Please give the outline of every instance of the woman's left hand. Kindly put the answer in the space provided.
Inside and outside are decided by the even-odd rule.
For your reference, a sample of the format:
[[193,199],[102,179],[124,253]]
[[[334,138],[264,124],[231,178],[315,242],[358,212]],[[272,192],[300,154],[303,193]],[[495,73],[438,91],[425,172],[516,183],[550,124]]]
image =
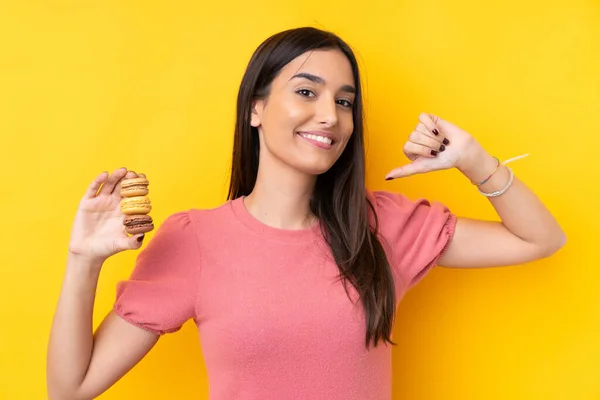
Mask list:
[[410,176],[416,174],[453,168],[460,168],[472,158],[473,153],[482,151],[476,140],[467,132],[449,122],[431,114],[422,113],[419,117],[419,123],[409,137],[403,148],[403,152],[412,162],[391,171],[386,175],[386,180]]

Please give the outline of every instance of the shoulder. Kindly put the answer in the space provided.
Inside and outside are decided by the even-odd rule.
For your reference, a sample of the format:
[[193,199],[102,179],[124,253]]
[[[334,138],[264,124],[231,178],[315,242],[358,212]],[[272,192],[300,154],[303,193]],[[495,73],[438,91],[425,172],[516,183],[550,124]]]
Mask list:
[[201,231],[205,231],[207,226],[210,227],[226,214],[227,202],[217,207],[206,209],[201,209],[193,208],[175,211],[169,214],[160,222],[157,223],[158,227],[151,242],[155,244],[159,242],[174,244],[192,243]]
[[228,201],[211,208],[191,208],[183,210],[180,210],[173,212],[166,217],[160,226],[172,229],[181,228],[191,225],[193,225],[198,222],[205,222],[221,218],[227,215],[231,212],[230,201]]
[[232,200],[228,200],[214,207],[202,208],[192,208],[182,212],[186,214],[191,223],[197,227],[205,227],[215,225],[219,226],[226,223],[233,217]]
[[376,221],[374,221],[384,235],[388,235],[395,236],[402,235],[409,236],[422,234],[425,228],[434,230],[446,224],[454,222],[454,216],[446,205],[436,201],[431,201],[425,198],[411,199],[403,194],[384,191],[367,192],[367,197],[372,205],[373,209],[369,210],[376,217]]
[[375,213],[380,218],[385,218],[389,216],[393,216],[397,217],[403,215],[409,215],[414,213],[421,209],[428,209],[432,207],[445,209],[445,206],[437,202],[432,202],[425,198],[412,199],[403,194],[384,191],[367,191],[367,198],[372,205]]
[[184,241],[183,236],[188,236],[188,240],[193,237],[203,243],[207,241],[211,242],[217,240],[230,233],[236,226],[236,218],[232,206],[232,200],[228,200],[214,207],[202,208],[191,208],[174,212],[166,218],[159,228],[159,231],[164,231],[169,233],[171,237],[180,238]]

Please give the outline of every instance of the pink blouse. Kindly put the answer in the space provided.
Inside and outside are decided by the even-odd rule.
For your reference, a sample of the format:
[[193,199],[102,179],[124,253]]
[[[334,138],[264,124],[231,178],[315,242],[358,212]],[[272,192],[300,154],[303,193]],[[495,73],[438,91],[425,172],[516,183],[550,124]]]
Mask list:
[[[140,252],[130,279],[119,283],[114,309],[119,316],[137,326],[160,335],[179,330],[186,321],[193,319],[199,331],[204,359],[208,373],[211,400],[240,399],[273,399],[386,400],[391,398],[391,346],[365,347],[365,317],[354,288],[349,286],[352,303],[338,277],[339,270],[317,226],[302,230],[282,230],[261,223],[246,210],[241,197],[214,209],[206,210],[193,209],[176,213],[168,217],[145,248]],[[379,220],[381,238],[394,276],[397,301],[435,265],[445,250],[454,232],[456,217],[445,206],[421,199],[413,201],[402,195],[385,192],[368,192]]]

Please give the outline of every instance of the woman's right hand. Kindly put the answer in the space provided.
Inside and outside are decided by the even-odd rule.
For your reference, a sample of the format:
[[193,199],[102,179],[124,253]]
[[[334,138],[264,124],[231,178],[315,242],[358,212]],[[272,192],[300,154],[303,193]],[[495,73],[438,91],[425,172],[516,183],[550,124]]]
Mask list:
[[109,257],[121,251],[137,249],[142,245],[143,234],[130,236],[126,233],[123,223],[124,214],[120,211],[120,182],[125,178],[145,177],[144,173],[137,175],[134,171],[129,171],[125,168],[121,168],[109,175],[105,172],[101,173],[89,186],[79,205],[73,224],[69,246],[70,254],[80,256],[95,262],[103,262]]

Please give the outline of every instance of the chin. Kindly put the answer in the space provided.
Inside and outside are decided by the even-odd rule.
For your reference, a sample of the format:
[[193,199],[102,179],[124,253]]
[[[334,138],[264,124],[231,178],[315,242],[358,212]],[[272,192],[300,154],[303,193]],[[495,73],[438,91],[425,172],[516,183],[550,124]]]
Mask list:
[[330,148],[321,144],[316,145],[296,134],[296,146],[293,146],[293,150],[289,153],[291,164],[298,170],[311,175],[320,175],[331,169],[341,155],[345,148],[346,140],[335,142]]
[[294,164],[294,168],[300,171],[309,175],[320,175],[328,171],[334,164],[336,160],[324,160],[322,159],[318,160],[306,158],[299,160]]

